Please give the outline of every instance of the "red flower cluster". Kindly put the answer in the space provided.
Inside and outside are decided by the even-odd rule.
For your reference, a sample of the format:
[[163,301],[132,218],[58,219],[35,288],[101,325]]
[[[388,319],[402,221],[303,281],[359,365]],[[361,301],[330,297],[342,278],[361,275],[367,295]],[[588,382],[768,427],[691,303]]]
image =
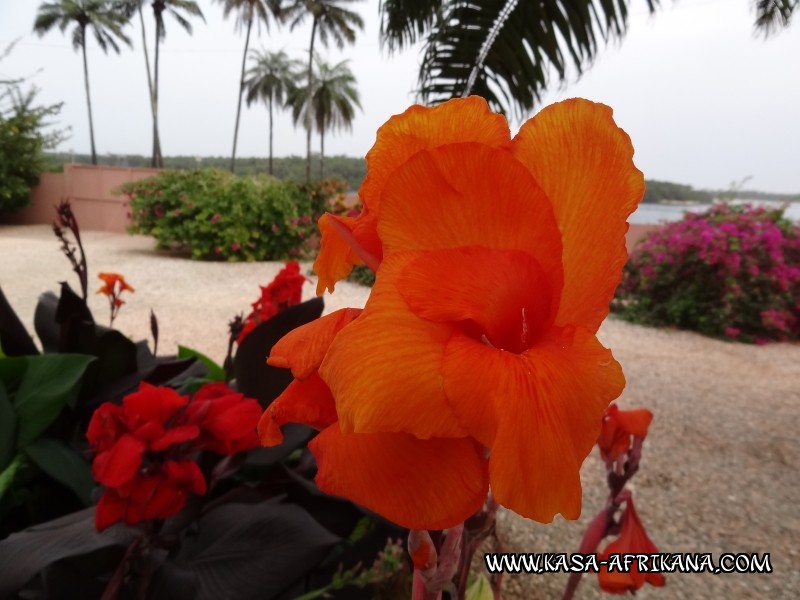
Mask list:
[[198,466],[191,458],[191,453],[202,449],[228,455],[257,446],[258,440],[255,429],[262,410],[257,402],[229,389],[224,383],[206,384],[196,392],[191,400],[172,389],[142,383],[138,391],[125,397],[121,406],[106,402],[95,411],[87,431],[87,438],[95,454],[92,467],[94,478],[107,488],[96,507],[95,524],[100,531],[122,519],[129,525],[156,518],[168,518],[183,509],[189,493],[205,494],[206,482]]
[[300,265],[295,261],[290,261],[276,276],[272,282],[266,286],[260,286],[262,296],[252,304],[253,310],[245,319],[243,328],[237,339],[237,343],[241,344],[244,338],[258,325],[274,316],[283,310],[300,302],[302,295],[302,286],[306,279],[300,272]]

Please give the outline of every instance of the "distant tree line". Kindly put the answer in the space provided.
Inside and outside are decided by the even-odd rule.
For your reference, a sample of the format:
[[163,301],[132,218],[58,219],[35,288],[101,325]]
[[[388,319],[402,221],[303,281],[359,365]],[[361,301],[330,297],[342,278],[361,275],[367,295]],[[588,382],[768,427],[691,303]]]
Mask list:
[[[348,183],[348,189],[352,191],[357,190],[366,174],[366,163],[364,159],[339,155],[325,158],[325,176],[342,179]],[[230,157],[163,156],[164,168],[175,169],[217,168],[226,169],[230,166]],[[280,179],[289,179],[299,182],[306,181],[306,156],[273,157],[273,175]],[[113,166],[141,168],[150,166],[151,158],[139,155],[117,155],[108,154],[97,157],[99,164]],[[46,153],[47,170],[59,171],[65,163],[91,164],[91,155],[82,154],[58,153]],[[237,167],[237,174],[243,175],[264,174],[268,172],[268,158],[242,157],[236,159]],[[318,160],[318,155],[314,155],[314,161]]]
[[781,194],[743,189],[738,185],[732,183],[731,188],[724,190],[698,190],[689,185],[679,184],[671,182],[652,180],[646,180],[646,190],[643,203],[655,203],[667,201],[686,201],[702,203],[709,203],[716,199],[723,199],[732,200],[736,199],[757,200],[787,201],[796,202],[800,201],[800,194]]
[[[800,202],[800,193],[789,195],[747,190],[698,190],[689,185],[655,180],[646,180],[646,190],[643,202],[652,203],[667,201],[689,201],[709,204],[714,198],[787,201]],[[338,178],[347,182],[349,191],[357,191],[366,174],[366,163],[364,159],[339,155],[325,158],[325,176]],[[230,157],[167,156],[163,158],[165,167],[171,169],[188,169],[211,167],[224,169],[229,166]],[[273,175],[280,179],[289,179],[299,182],[305,181],[306,171],[306,158],[297,156],[273,158]],[[136,155],[106,155],[97,157],[100,164],[129,167],[150,167],[150,157]],[[72,162],[88,164],[92,161],[89,155],[61,153],[47,153],[48,170],[60,170],[64,163]],[[237,158],[237,172],[244,175],[268,173],[268,158]]]

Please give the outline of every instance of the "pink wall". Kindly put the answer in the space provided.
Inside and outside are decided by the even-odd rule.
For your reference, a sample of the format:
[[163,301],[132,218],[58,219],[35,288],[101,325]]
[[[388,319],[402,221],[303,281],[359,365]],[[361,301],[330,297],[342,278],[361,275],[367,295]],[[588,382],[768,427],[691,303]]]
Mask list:
[[126,197],[113,195],[112,191],[125,183],[156,175],[159,171],[152,169],[66,164],[63,173],[43,173],[38,186],[32,190],[30,205],[6,217],[4,221],[10,224],[51,224],[55,217],[54,207],[63,198],[69,199],[75,214],[82,229],[124,233],[130,223]]

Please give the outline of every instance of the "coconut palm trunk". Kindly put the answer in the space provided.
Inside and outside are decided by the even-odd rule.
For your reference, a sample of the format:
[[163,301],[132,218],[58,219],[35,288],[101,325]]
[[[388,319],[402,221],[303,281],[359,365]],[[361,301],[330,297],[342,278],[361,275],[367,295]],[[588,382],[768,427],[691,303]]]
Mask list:
[[269,106],[269,160],[268,169],[269,175],[273,175],[273,103],[271,97],[268,102]]
[[86,26],[82,24],[81,29],[82,49],[84,72],[85,88],[87,103],[89,122],[90,141],[91,149],[92,164],[97,166],[97,159],[94,134],[92,110],[91,104],[90,93],[86,47],[86,38],[85,34],[86,30]]
[[154,95],[152,74],[150,69],[149,54],[147,47],[145,25],[141,4],[139,4],[138,9],[142,34],[142,39],[146,68],[148,89],[153,125],[153,150],[151,160],[151,167],[159,167],[163,166],[163,162],[161,158],[160,143],[158,136],[156,109]]
[[160,18],[156,22],[156,32],[155,55],[152,97],[153,113],[153,155],[152,162],[153,166],[159,168],[163,167],[163,159],[161,155],[160,138],[158,124],[158,102],[159,78],[160,40],[162,36]]
[[320,133],[320,157],[319,176],[320,180],[323,179],[324,173],[324,128]]
[[243,56],[239,85],[240,86],[234,134],[233,146],[230,170],[233,174],[235,171],[235,161],[241,110],[244,89],[245,69],[251,31],[253,20],[253,16],[251,11],[248,20],[245,45]]
[[311,179],[311,154],[312,120],[312,99],[313,89],[312,85],[313,75],[313,66],[314,44],[318,20],[315,16],[312,25],[311,39],[310,43],[308,69],[307,86],[308,96],[306,100],[306,107],[305,122],[307,141],[306,183],[310,183]]

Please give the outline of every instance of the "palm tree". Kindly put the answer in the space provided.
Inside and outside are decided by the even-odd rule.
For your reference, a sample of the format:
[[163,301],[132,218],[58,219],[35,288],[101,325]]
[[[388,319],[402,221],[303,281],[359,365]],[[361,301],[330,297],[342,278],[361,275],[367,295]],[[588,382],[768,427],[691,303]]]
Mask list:
[[245,83],[247,90],[247,106],[251,105],[256,100],[262,100],[267,104],[269,113],[269,174],[273,175],[273,103],[277,103],[281,109],[285,106],[287,97],[297,85],[299,71],[302,67],[300,61],[291,58],[282,50],[278,52],[273,52],[253,50],[251,54],[251,58],[255,64],[247,71]]
[[[454,0],[382,0],[379,8],[381,15],[381,39],[391,52],[425,39],[424,53],[419,72],[418,92],[422,103],[437,103],[450,98],[475,93],[485,97],[496,110],[506,112],[514,110],[521,115],[530,113],[549,83],[548,75],[554,68],[561,83],[565,82],[569,62],[581,73],[598,54],[601,43],[622,38],[626,32],[629,1],[585,0],[472,0],[465,2]],[[756,12],[756,29],[766,34],[788,24],[800,0],[753,0]],[[656,12],[660,0],[647,0],[649,12]]]
[[263,23],[268,28],[270,15],[279,20],[281,13],[281,0],[215,0],[223,4],[223,14],[226,19],[233,11],[236,15],[236,29],[246,28],[246,37],[239,83],[239,93],[236,117],[230,171],[235,172],[235,160],[242,100],[245,87],[245,69],[251,31],[254,22]]
[[[341,6],[360,0],[296,0],[286,10],[286,19],[291,21],[291,30],[303,23],[308,16],[312,16],[312,26],[309,50],[306,90],[310,92],[314,89],[313,80],[313,63],[315,39],[318,31],[323,46],[328,47],[328,38],[332,37],[339,49],[343,49],[345,41],[352,44],[355,40],[355,28],[363,30],[363,21],[358,14]],[[307,149],[306,182],[310,181],[311,171],[311,112],[308,108],[305,112],[307,120],[305,124],[307,135]],[[308,102],[312,102],[309,95]]]
[[166,32],[163,13],[168,12],[190,35],[192,31],[192,25],[182,13],[205,20],[201,10],[194,0],[152,0],[151,6],[153,10],[156,26],[155,58],[153,71],[155,75],[151,76],[144,21],[142,8],[149,0],[122,0],[122,6],[130,18],[134,11],[138,13],[142,32],[142,40],[145,57],[153,125],[153,150],[151,162],[151,167],[163,168],[163,158],[161,150],[158,115],[159,69],[160,43],[165,38]]
[[[292,107],[295,126],[301,119],[306,124],[311,122],[320,135],[320,162],[319,179],[324,177],[324,141],[325,133],[330,130],[351,129],[356,107],[361,108],[355,78],[348,66],[347,60],[331,66],[316,57],[317,70],[314,76],[312,93],[305,87],[295,89],[289,96],[288,102]],[[309,105],[312,110],[308,112]]]
[[88,109],[92,164],[97,165],[93,120],[91,105],[86,48],[86,39],[87,29],[91,30],[100,48],[107,53],[109,47],[120,54],[118,40],[130,45],[130,41],[121,29],[127,22],[125,15],[106,0],[56,0],[40,4],[34,26],[34,30],[40,37],[57,25],[62,33],[73,24],[72,43],[75,50],[82,48],[85,89]]

